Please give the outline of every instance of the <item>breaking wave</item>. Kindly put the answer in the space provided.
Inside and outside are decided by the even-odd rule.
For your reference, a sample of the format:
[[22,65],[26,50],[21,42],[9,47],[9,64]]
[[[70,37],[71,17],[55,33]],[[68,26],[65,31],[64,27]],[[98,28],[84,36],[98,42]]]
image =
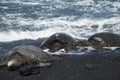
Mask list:
[[2,0],[0,3],[0,41],[2,42],[13,41],[23,39],[34,39],[47,37],[57,32],[63,32],[69,34],[74,37],[77,38],[87,38],[92,35],[96,33],[103,32],[112,32],[118,34],[120,34],[120,2],[116,0],[91,0]]

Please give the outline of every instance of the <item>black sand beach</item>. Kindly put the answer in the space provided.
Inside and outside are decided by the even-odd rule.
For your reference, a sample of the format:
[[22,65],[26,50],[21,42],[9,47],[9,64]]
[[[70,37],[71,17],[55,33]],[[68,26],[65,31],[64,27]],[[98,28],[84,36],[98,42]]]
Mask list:
[[[0,69],[0,80],[120,80],[120,50],[118,49],[116,50],[106,51],[100,52],[102,51],[91,51],[90,53],[82,55],[53,55],[59,57],[62,59],[53,62],[52,65],[52,66],[45,68],[41,68],[40,70],[40,74],[33,75],[27,76],[22,76],[17,72],[19,71],[9,71]],[[36,46],[41,43],[39,40],[34,41],[32,40],[27,40],[27,43],[25,40],[23,41],[5,43],[1,44],[2,47],[1,52],[6,52],[2,50],[8,50],[11,48],[10,45],[13,47],[16,45],[23,44],[29,44],[36,45]],[[5,49],[3,48],[9,48],[9,49]]]
[[[120,0],[0,0],[0,59],[1,61],[1,57],[14,47],[18,45],[31,45],[39,47],[45,38],[55,33],[66,33],[70,35],[74,38],[81,39],[86,39],[90,40],[89,38],[93,35],[97,33],[106,32],[114,33],[120,35]],[[51,63],[53,64],[49,67],[44,68],[40,68],[40,73],[35,75],[23,76],[19,74],[19,69],[14,71],[9,71],[5,69],[0,68],[0,80],[120,80],[120,49],[112,50],[108,50],[90,51],[85,49],[78,51],[76,50],[74,55],[72,54],[67,53],[67,55],[52,55],[55,56],[62,58]],[[101,49],[101,46],[96,46],[100,41],[101,45],[103,45],[111,46],[107,44],[111,43],[113,47],[117,45],[120,46],[120,38],[116,37],[112,37],[107,38],[108,37],[104,36],[105,39],[105,43],[109,42],[105,45],[103,40],[98,37],[92,41],[90,42],[94,43],[95,48],[100,49]],[[57,45],[61,45],[59,44],[54,44]],[[82,55],[77,55],[77,54],[81,54]],[[55,48],[57,47],[53,45]],[[64,43],[64,38],[63,41]],[[14,41],[17,40],[19,41]],[[87,44],[82,44],[85,45]],[[69,52],[69,47],[68,50]]]

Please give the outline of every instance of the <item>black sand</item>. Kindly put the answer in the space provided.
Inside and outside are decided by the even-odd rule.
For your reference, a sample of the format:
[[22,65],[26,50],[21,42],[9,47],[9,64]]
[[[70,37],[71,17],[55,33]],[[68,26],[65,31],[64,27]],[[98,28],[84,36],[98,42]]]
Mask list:
[[61,56],[63,59],[53,62],[52,66],[50,67],[45,68],[41,68],[40,74],[33,75],[27,76],[22,76],[16,71],[10,71],[4,70],[0,70],[0,80],[120,80],[120,54],[106,53],[102,54],[104,53],[98,54],[95,53],[88,55],[75,56],[77,55],[68,56],[63,55]]
[[[33,75],[27,76],[22,76],[17,72],[19,71],[9,71],[0,69],[0,80],[120,80],[120,50],[118,49],[119,50],[109,51],[102,51],[104,52],[98,51],[93,51],[87,54],[81,55],[59,55],[62,59],[55,61],[52,64],[52,66],[45,68],[41,68],[40,70],[40,74]],[[25,43],[25,41],[21,42],[3,43],[3,44],[1,43],[2,48],[1,51],[2,52],[8,51],[11,47],[10,46],[14,47],[15,45],[24,44],[31,44],[31,43],[32,42],[32,44],[37,46],[40,42],[38,41],[26,41],[29,43]],[[8,48],[7,50],[3,48]],[[58,55],[53,55],[56,56]]]

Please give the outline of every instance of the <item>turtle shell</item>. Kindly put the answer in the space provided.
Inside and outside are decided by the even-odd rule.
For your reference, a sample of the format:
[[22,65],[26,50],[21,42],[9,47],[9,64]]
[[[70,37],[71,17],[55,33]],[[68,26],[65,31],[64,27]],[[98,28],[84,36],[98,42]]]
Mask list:
[[[43,51],[41,51],[43,50],[39,48],[31,45],[19,45],[21,46],[17,46],[7,53],[6,54],[4,58],[7,62],[8,61],[12,58],[16,57],[18,55],[21,56],[24,62],[31,60],[36,60],[42,62],[50,61],[51,59],[50,60],[51,55]],[[16,56],[14,56],[15,54]]]
[[90,42],[95,46],[100,45],[98,46],[109,47],[120,47],[120,36],[116,34],[110,33],[98,33],[96,34],[91,36],[88,40]]
[[[72,47],[75,46],[77,41],[75,40],[77,39],[75,39],[71,36],[65,33],[56,33],[54,34],[48,38],[41,44],[40,48],[44,49],[48,49],[47,48],[51,50],[56,51],[63,48],[66,48],[66,46],[68,47]],[[68,45],[69,45],[70,46],[68,46]]]

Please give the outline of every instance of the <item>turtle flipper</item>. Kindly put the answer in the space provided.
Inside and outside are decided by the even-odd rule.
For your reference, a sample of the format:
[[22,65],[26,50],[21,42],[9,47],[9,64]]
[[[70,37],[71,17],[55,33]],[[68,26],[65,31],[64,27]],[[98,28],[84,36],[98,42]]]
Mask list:
[[7,62],[7,69],[11,71],[18,69],[22,64],[19,60],[20,59],[14,58],[16,59],[12,59]]
[[25,76],[36,74],[40,73],[40,67],[39,65],[38,67],[39,63],[35,61],[29,61],[27,62],[21,66],[21,68],[19,70],[20,75]]
[[42,63],[44,62],[34,61],[28,61],[28,62],[22,65],[19,71],[20,75],[25,76],[37,74],[41,73],[40,72],[40,68],[42,67],[46,67],[51,65],[51,63],[50,62]]

